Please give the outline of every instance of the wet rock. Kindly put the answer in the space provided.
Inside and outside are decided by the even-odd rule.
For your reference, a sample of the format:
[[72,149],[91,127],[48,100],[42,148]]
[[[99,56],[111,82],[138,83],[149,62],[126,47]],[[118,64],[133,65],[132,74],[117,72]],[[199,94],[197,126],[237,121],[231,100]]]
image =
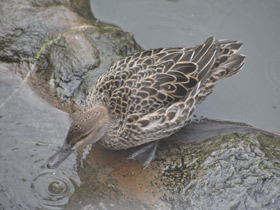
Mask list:
[[[133,35],[123,32],[120,28],[99,22],[90,16],[89,5],[89,1],[60,1],[56,2],[52,1],[28,1],[26,0],[14,1],[5,0],[1,2],[0,15],[1,26],[0,33],[0,59],[2,62],[17,63],[28,62],[36,65],[26,71],[33,71],[30,81],[37,89],[44,98],[59,107],[63,109],[73,102],[81,105],[88,91],[102,73],[106,72],[112,63],[124,56],[142,49],[134,40]],[[76,13],[78,5],[85,9],[85,13],[80,12]],[[50,99],[50,95],[57,97]],[[70,107],[67,111],[72,111]]]
[[[65,103],[70,99],[78,104],[82,103],[91,88],[100,76],[107,71],[114,61],[118,60],[128,54],[131,54],[135,49],[133,43],[131,35],[122,32],[119,28],[106,26],[100,26],[97,28],[92,26],[86,25],[64,34],[48,47],[45,56],[47,62],[40,65],[37,71],[39,72],[43,72],[47,78],[51,87],[56,90],[56,95],[60,97]],[[48,72],[52,72],[51,75],[46,75]]]
[[81,18],[62,5],[54,7],[54,3],[51,1],[46,1],[43,5],[34,1],[28,1],[24,0],[14,1],[5,0],[1,2],[1,11],[0,16],[1,24],[0,37],[1,49],[0,60],[8,62],[32,61],[43,45],[47,40],[51,40],[71,27],[79,26],[82,22]]
[[177,144],[166,147],[160,151],[157,160],[163,168],[161,178],[165,187],[170,194],[163,199],[170,203],[174,209],[276,209],[280,206],[280,196],[278,186],[280,183],[280,166],[279,161],[280,153],[280,149],[279,137],[269,137],[262,135],[250,134],[232,134],[224,136],[212,138],[201,144],[192,144],[184,146]]
[[[187,137],[175,140],[170,138],[161,142],[154,160],[146,169],[142,169],[141,165],[134,161],[123,158],[120,151],[110,151],[95,146],[82,164],[78,164],[78,172],[83,187],[76,190],[70,200],[69,207],[75,204],[79,208],[90,205],[97,204],[102,200],[104,206],[110,209],[110,205],[119,208],[130,209],[124,207],[132,205],[137,209],[230,209],[277,209],[280,205],[279,187],[280,181],[280,138],[276,136],[267,136],[260,134],[229,134],[211,138],[203,142],[189,142]],[[104,181],[110,186],[110,190],[104,190]],[[184,128],[178,133],[184,133]]]

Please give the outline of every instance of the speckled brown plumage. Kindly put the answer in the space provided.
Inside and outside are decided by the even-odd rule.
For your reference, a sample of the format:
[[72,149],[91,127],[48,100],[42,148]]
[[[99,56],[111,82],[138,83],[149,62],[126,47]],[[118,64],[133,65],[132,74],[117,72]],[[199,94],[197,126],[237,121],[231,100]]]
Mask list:
[[107,148],[116,150],[129,148],[169,136],[188,123],[191,115],[195,107],[208,95],[212,92],[214,86],[218,80],[235,74],[243,66],[245,57],[236,53],[240,48],[242,44],[236,41],[226,40],[215,41],[213,37],[209,37],[203,44],[188,48],[181,48],[157,49],[140,52],[116,62],[107,73],[100,78],[86,99],[85,112],[99,105],[107,107],[111,121],[105,134],[98,142],[102,145]]

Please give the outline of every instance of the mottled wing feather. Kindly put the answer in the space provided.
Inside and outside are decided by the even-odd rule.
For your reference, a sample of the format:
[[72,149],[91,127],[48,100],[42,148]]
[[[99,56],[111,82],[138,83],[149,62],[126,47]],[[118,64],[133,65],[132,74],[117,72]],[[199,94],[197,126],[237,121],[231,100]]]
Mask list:
[[138,113],[143,115],[154,111],[162,107],[166,107],[187,97],[192,89],[196,86],[199,81],[206,73],[209,69],[210,64],[214,63],[214,49],[210,47],[213,45],[213,38],[209,38],[206,42],[193,48],[183,48],[159,49],[140,52],[125,58],[117,62],[111,67],[109,71],[100,78],[93,90],[89,95],[85,106],[89,108],[95,104],[101,102],[109,107],[113,112],[112,114],[122,119],[129,114]]
[[[114,90],[111,96],[110,110],[114,110],[114,115],[122,114],[128,116],[131,114],[137,113],[141,115],[152,112],[160,108],[170,106],[170,105],[186,98],[199,81],[198,77],[203,69],[209,70],[210,64],[212,65],[215,60],[214,51],[210,52],[210,48],[213,43],[213,39],[209,39],[203,44],[195,48],[180,48],[162,49],[146,51],[130,58],[131,59],[123,59],[129,62],[132,69],[128,70],[133,73],[126,77],[123,86],[114,89]],[[121,61],[112,67],[112,71],[115,71],[113,69],[127,68],[128,63]],[[126,102],[118,100],[125,91]],[[202,59],[198,58],[197,54],[205,56],[206,53],[210,54]],[[188,58],[195,59],[198,63],[186,59]]]
[[[208,55],[203,54],[204,57],[208,56],[207,60],[201,59],[198,63],[200,68],[198,76],[200,85],[199,83],[197,87],[193,88],[191,94],[186,99],[173,104],[168,107],[164,107],[159,109],[154,112],[145,115],[141,117],[134,117],[134,115],[130,116],[124,132],[120,134],[122,138],[129,138],[132,140],[125,143],[128,148],[131,144],[138,145],[163,138],[171,135],[179,129],[189,122],[190,117],[196,106],[208,95],[212,92],[217,80],[230,76],[238,72],[238,71],[244,64],[245,56],[241,55],[235,54],[240,48],[242,44],[227,40],[226,42],[221,41],[217,43],[218,47],[214,51]],[[200,52],[204,49],[199,47]],[[220,53],[217,56],[216,50]],[[126,134],[127,136],[123,135],[121,134]]]
[[[100,78],[87,99],[86,106],[88,109],[98,103],[101,103],[109,108],[109,110],[117,122],[111,134],[121,141],[120,147],[125,148],[145,143],[144,139],[151,141],[165,137],[175,132],[183,126],[188,120],[196,104],[200,103],[207,95],[211,93],[217,80],[231,75],[237,72],[244,64],[244,56],[235,54],[242,45],[234,41],[224,40],[215,42],[213,37],[209,37],[203,44],[190,48],[174,48],[166,49],[164,48],[136,53],[117,62],[111,67],[109,71]],[[139,144],[134,142],[139,140]]]
[[121,140],[125,139],[129,139],[129,141],[122,141],[124,147],[128,148],[136,145],[140,145],[148,142],[157,140],[171,135],[187,123],[195,107],[195,101],[194,97],[189,97],[186,101],[182,101],[175,103],[168,107],[161,108],[151,113],[145,115],[139,118],[139,116],[131,115],[129,117],[125,127],[118,135]]

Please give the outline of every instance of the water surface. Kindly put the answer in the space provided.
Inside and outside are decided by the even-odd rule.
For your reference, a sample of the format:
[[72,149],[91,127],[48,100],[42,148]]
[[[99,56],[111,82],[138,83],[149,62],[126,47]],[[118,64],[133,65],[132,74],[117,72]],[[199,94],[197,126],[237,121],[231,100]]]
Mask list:
[[76,172],[73,168],[75,164],[75,159],[73,155],[60,170],[56,171],[46,169],[45,163],[50,154],[57,150],[58,145],[62,143],[70,123],[70,120],[67,114],[53,107],[34,93],[25,81],[13,74],[8,67],[0,63],[0,137],[1,141],[0,160],[0,209],[57,209],[68,203],[70,197],[74,191],[75,187],[80,182]]

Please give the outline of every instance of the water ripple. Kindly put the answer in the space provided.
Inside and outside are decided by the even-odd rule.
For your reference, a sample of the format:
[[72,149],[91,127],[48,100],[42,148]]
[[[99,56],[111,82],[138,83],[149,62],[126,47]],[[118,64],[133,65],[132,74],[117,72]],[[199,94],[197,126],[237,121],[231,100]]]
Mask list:
[[31,190],[39,200],[40,206],[54,209],[58,209],[62,207],[63,205],[67,204],[69,199],[73,192],[74,192],[75,188],[73,184],[73,181],[69,179],[62,174],[56,174],[52,172],[54,171],[45,171],[36,177],[35,177],[31,185]]

